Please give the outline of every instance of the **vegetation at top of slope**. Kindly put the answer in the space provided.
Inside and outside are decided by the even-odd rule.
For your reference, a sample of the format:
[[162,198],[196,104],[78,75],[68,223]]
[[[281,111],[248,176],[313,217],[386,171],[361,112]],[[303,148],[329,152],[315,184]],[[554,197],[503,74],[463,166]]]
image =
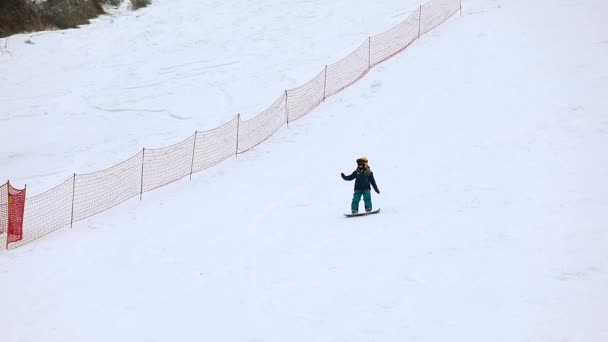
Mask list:
[[[107,5],[118,6],[123,0],[45,0],[41,1],[27,0],[0,0],[0,37],[6,37],[18,33],[40,31],[50,29],[60,29],[73,28],[79,25],[88,24],[90,19],[105,13],[102,5]],[[131,0],[131,9],[135,10],[147,6],[152,1],[148,0]]]

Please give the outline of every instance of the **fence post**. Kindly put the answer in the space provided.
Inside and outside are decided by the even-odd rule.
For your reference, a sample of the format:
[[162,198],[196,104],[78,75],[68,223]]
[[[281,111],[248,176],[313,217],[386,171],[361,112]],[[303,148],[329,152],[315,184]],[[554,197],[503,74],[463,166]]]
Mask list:
[[371,36],[369,36],[368,39],[368,70],[372,69],[371,68]]
[[195,154],[196,145],[197,137],[197,131],[195,131],[194,136],[194,140],[192,154],[191,166],[190,175],[190,182],[192,178],[193,169],[193,166]]
[[73,178],[72,197],[71,213],[71,217],[70,228],[74,227],[73,226],[74,218],[74,212],[75,194],[75,189],[76,173],[74,173]]
[[288,102],[288,93],[286,89],[285,92],[285,104],[286,122],[288,128],[289,126],[289,119]]
[[462,16],[462,0],[460,0],[460,9],[459,7],[460,12],[460,16]]
[[235,158],[238,158],[239,142],[240,120],[240,113],[237,113],[237,130],[236,141],[236,145]]
[[420,38],[421,32],[421,17],[422,9],[422,5],[420,5],[419,10],[419,24],[418,39]]
[[144,166],[145,148],[143,148],[142,151],[142,159],[141,176],[140,195],[140,201],[142,200],[143,196],[143,190],[144,172]]
[[326,64],[324,71],[325,69],[324,76],[324,82],[323,97],[323,101],[325,101],[326,97],[326,92],[327,76],[327,66]]

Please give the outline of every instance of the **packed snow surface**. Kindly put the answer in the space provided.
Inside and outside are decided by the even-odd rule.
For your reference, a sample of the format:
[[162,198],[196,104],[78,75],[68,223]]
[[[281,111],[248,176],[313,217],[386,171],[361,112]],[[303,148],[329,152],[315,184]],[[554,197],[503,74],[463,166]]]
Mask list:
[[[463,11],[390,60],[372,69],[365,77],[250,152],[201,173],[131,201],[0,256],[0,327],[3,341],[325,341],[608,342],[608,102],[608,3],[602,0],[466,0]],[[205,2],[159,0],[140,12],[116,12],[79,29],[9,37],[8,52],[0,55],[1,105],[0,165],[4,176],[42,191],[77,172],[93,171],[119,162],[142,147],[157,147],[181,140],[197,129],[212,128],[239,112],[253,117],[283,90],[304,82],[326,65],[341,58],[368,36],[393,26],[419,5],[412,1],[227,1]],[[382,193],[372,197],[381,214],[345,220],[353,185],[340,180],[340,173],[352,171],[356,157],[367,156]]]

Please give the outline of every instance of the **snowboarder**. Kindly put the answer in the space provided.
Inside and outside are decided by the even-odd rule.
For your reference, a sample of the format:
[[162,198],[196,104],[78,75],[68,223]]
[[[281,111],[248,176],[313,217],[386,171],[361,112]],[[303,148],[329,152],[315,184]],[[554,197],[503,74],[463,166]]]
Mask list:
[[357,169],[352,174],[347,176],[343,173],[341,173],[342,178],[347,181],[355,180],[354,193],[351,208],[353,215],[358,214],[359,204],[361,200],[363,196],[366,214],[372,211],[371,189],[370,184],[374,189],[376,193],[381,194],[376,184],[373,173],[370,168],[368,162],[368,158],[363,157],[356,160],[357,164]]

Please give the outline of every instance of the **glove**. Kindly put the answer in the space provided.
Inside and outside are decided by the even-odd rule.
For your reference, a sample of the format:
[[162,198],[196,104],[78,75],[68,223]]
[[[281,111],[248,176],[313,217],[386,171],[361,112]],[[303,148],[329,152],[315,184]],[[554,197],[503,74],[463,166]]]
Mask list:
[[380,191],[378,190],[375,191],[377,192],[375,193],[380,194]]
[[341,173],[341,177],[344,178],[346,177],[344,173]]

